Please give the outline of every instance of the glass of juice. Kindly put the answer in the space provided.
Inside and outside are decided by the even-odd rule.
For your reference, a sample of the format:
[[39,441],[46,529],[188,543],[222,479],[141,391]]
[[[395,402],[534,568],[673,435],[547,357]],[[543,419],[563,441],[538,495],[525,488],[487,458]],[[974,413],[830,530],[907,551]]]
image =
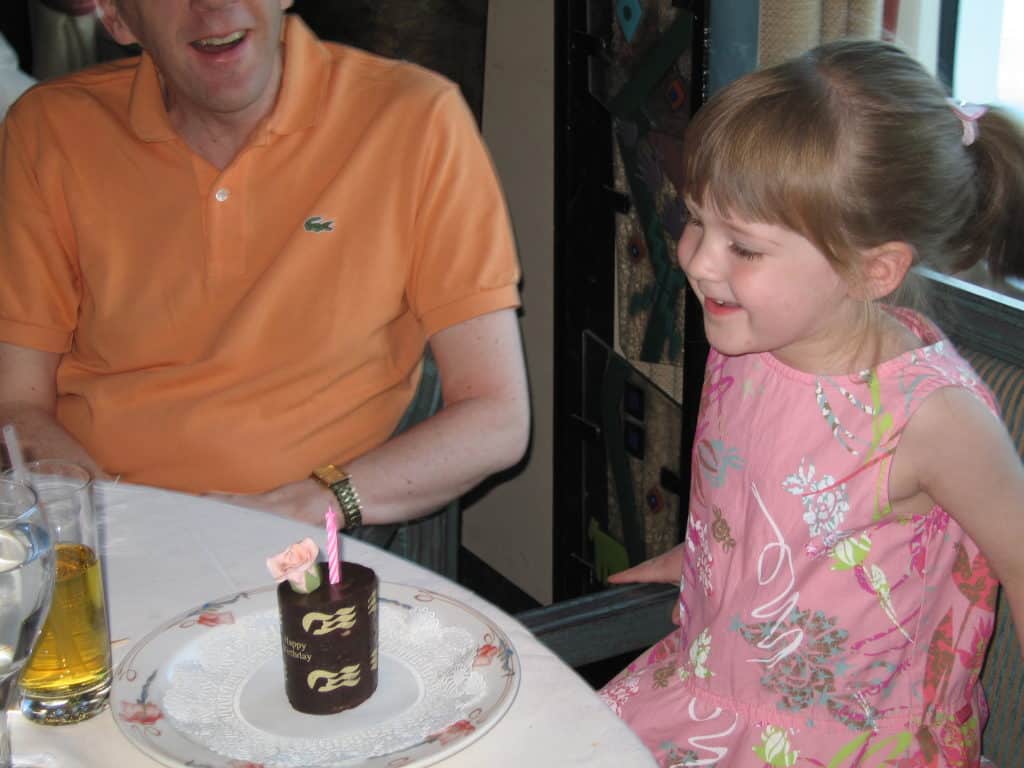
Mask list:
[[99,535],[96,515],[92,501],[92,481],[89,472],[77,464],[56,460],[44,460],[27,464],[28,479],[46,515],[53,536],[56,572],[51,608],[40,637],[20,679],[21,711],[31,721],[46,724],[66,724],[88,719],[102,710],[106,704],[111,682],[111,656],[108,621],[99,553]]

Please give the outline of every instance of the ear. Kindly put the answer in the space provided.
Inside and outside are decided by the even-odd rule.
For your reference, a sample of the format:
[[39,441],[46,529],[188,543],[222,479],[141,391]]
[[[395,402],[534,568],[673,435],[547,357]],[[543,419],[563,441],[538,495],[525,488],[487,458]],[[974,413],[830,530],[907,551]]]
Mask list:
[[858,299],[869,300],[881,299],[892,293],[900,286],[913,263],[914,250],[908,243],[901,241],[891,241],[867,250],[863,254],[862,282],[854,290]]
[[116,0],[97,0],[98,10],[103,24],[113,39],[122,46],[134,44],[139,42],[125,20]]

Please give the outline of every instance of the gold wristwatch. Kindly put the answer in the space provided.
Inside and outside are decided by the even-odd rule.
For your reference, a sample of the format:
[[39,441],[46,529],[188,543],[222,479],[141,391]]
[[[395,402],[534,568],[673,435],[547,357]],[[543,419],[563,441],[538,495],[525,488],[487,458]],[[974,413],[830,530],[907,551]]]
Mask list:
[[340,511],[344,518],[345,524],[345,530],[352,530],[362,525],[362,513],[360,499],[348,473],[332,464],[313,469],[312,477],[329,489],[337,499]]

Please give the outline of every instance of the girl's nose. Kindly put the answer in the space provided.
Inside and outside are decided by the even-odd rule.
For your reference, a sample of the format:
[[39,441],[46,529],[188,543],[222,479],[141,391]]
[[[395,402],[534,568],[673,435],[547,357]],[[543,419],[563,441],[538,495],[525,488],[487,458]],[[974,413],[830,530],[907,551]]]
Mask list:
[[695,227],[687,227],[678,244],[677,251],[679,264],[686,274],[692,279],[704,280],[721,279],[724,265],[710,238],[705,235],[703,231]]

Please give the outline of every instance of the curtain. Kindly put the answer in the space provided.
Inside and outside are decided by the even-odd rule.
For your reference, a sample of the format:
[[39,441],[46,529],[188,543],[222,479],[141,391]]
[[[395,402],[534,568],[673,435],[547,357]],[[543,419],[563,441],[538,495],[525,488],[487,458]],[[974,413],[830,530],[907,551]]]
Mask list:
[[821,43],[845,37],[881,38],[884,4],[883,0],[760,0],[760,13],[758,62],[761,67],[774,65],[799,54]]

